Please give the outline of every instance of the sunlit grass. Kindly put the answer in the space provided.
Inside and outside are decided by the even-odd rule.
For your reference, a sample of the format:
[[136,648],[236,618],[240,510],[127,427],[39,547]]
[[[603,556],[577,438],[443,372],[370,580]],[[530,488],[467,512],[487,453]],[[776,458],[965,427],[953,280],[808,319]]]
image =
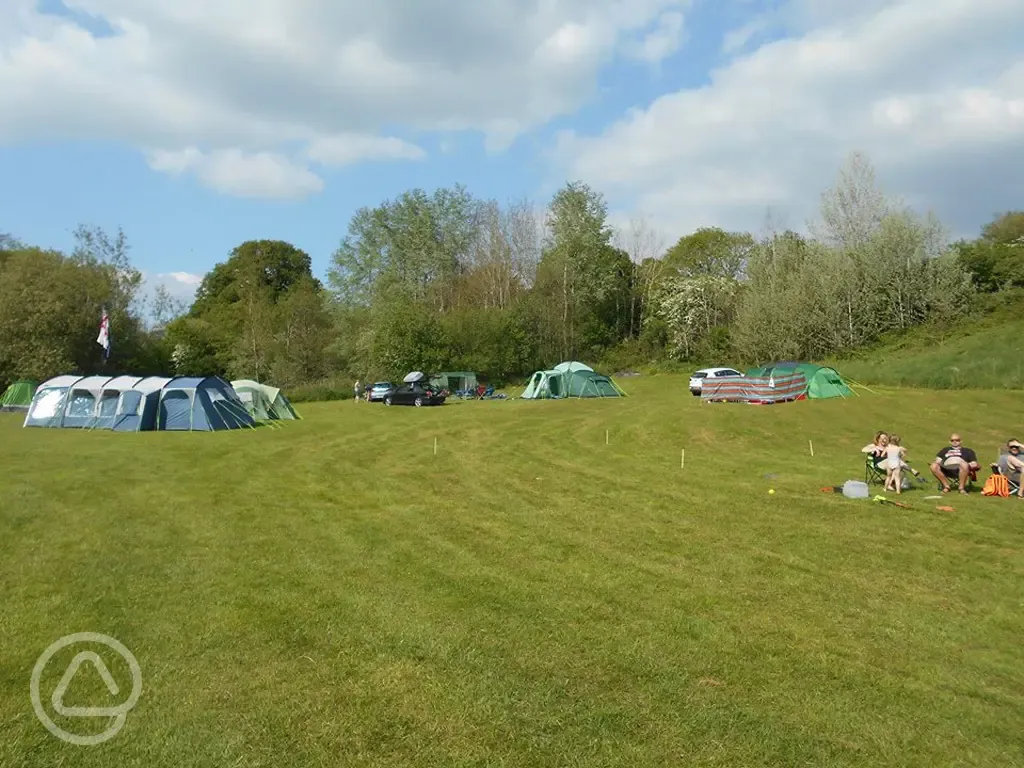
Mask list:
[[[877,428],[898,431],[920,467],[956,428],[987,463],[1007,430],[1007,413],[1019,413],[1020,392],[884,392],[846,400],[758,407],[701,403],[686,392],[686,377],[623,379],[630,399],[562,402],[484,401],[417,409],[343,402],[302,404],[303,420],[280,429],[214,434],[112,434],[22,429],[16,416],[0,420],[0,766],[323,766],[1012,765],[1020,762],[1024,712],[1024,502],[975,496],[927,500],[932,483],[903,495],[910,511],[820,492],[863,474],[859,449]],[[100,746],[74,747],[52,737],[33,715],[27,687],[36,658],[52,641],[78,630],[102,632],[121,640],[140,660],[145,692],[119,735]],[[78,698],[106,693],[93,682]],[[44,679],[52,691],[62,668]]]

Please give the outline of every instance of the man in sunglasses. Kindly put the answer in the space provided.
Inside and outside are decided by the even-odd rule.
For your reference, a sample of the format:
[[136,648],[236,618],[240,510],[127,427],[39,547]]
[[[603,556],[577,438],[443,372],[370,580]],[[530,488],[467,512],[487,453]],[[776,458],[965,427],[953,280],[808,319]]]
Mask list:
[[[1006,447],[1008,452],[1000,456],[999,461],[992,465],[993,471],[1011,477],[1016,474],[1018,474],[1024,477],[1024,444],[1015,439],[1009,439]],[[1021,483],[1017,494],[1019,498],[1024,498],[1024,483]]]
[[940,450],[931,466],[931,470],[942,486],[942,493],[950,493],[949,478],[954,477],[958,479],[960,494],[966,494],[968,480],[973,479],[980,468],[975,451],[962,445],[960,434],[952,434],[950,438],[950,445]]

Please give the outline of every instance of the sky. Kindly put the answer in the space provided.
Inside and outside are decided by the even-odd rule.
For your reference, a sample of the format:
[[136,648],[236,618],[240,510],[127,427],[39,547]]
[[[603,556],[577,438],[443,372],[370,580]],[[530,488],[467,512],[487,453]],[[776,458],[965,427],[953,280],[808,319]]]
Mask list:
[[565,181],[582,180],[604,195],[615,225],[643,219],[665,245],[703,225],[761,232],[767,221],[802,232],[852,151],[866,154],[885,192],[943,220],[951,238],[973,236],[1000,211],[1024,208],[1024,0],[496,0],[407,1],[375,4],[340,0],[0,0],[0,229],[32,244],[68,250],[77,224],[124,230],[150,291],[158,284],[189,300],[203,275],[245,239],[283,239],[308,252],[321,279],[354,213],[417,187],[427,190],[462,183],[477,197],[544,204]]

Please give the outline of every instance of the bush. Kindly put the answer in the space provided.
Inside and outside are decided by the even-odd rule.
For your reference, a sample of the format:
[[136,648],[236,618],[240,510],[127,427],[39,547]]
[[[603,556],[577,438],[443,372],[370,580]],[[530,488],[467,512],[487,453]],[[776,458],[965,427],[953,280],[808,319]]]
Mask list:
[[345,386],[336,381],[324,381],[300,385],[286,389],[285,394],[292,403],[330,401],[334,401],[352,399],[354,395],[352,385]]

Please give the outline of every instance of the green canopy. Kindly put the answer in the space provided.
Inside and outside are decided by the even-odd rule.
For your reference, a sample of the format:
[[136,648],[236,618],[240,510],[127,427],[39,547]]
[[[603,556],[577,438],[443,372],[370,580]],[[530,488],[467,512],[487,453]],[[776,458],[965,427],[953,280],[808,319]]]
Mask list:
[[230,382],[232,387],[242,401],[250,415],[257,421],[282,420],[292,420],[300,418],[280,389],[251,380],[238,380]]
[[746,376],[768,377],[774,374],[779,375],[799,372],[803,374],[807,381],[806,397],[810,399],[822,399],[836,397],[849,397],[855,394],[846,383],[838,372],[834,368],[803,362],[780,362],[748,370]]
[[0,411],[27,411],[31,403],[38,386],[38,382],[27,380],[20,380],[11,384],[0,396]]

